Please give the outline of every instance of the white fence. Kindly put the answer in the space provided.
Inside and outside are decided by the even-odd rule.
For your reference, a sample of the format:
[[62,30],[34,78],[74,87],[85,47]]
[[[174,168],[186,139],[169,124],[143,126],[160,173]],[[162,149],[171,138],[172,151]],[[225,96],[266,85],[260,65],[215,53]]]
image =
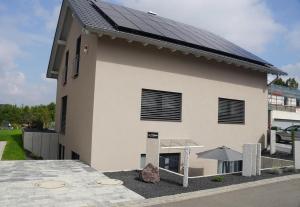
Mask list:
[[57,133],[47,132],[28,132],[24,131],[23,134],[23,143],[24,149],[25,149],[33,153],[36,156],[44,158],[42,159],[54,160],[58,159],[58,135]]

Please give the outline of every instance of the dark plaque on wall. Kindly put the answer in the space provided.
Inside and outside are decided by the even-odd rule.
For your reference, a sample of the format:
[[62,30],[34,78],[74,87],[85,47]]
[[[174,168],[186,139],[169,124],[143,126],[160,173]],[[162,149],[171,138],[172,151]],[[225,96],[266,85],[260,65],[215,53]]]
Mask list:
[[148,138],[153,139],[158,139],[158,132],[148,132],[147,135]]

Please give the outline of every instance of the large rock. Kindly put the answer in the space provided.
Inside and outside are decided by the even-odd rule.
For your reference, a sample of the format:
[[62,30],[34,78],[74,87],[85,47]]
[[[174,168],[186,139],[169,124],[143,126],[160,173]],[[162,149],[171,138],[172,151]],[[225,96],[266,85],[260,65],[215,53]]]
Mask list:
[[159,168],[150,163],[141,171],[140,176],[140,177],[144,182],[151,183],[158,183],[160,181]]

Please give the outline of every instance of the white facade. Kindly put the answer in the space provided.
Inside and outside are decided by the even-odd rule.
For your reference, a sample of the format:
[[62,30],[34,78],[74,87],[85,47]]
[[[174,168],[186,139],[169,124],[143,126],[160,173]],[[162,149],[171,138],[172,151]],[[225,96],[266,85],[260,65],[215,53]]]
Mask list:
[[273,93],[275,94],[270,93],[268,96],[269,110],[270,110],[269,115],[270,127],[279,127],[283,129],[293,125],[300,125],[300,112],[299,103],[297,103],[297,98],[293,97],[290,97],[284,94],[284,92],[279,92],[281,93]]

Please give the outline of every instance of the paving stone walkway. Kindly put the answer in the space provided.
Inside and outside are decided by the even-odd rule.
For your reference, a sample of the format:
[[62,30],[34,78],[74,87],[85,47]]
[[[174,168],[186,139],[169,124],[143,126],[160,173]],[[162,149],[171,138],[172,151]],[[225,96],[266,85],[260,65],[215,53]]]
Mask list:
[[[144,199],[144,198],[122,185],[100,185],[96,182],[102,179],[108,179],[105,175],[82,163],[77,161],[65,160],[58,161],[32,160],[28,160],[24,161],[0,161],[0,207],[10,207],[14,206],[23,207],[49,206],[62,207],[101,207],[103,206],[108,207],[115,203],[129,201],[135,201]],[[61,188],[51,189],[47,189],[38,187],[38,184],[44,181],[57,181],[65,183],[65,186]]]
[[0,161],[1,161],[4,149],[6,145],[6,141],[1,141],[0,144]]

